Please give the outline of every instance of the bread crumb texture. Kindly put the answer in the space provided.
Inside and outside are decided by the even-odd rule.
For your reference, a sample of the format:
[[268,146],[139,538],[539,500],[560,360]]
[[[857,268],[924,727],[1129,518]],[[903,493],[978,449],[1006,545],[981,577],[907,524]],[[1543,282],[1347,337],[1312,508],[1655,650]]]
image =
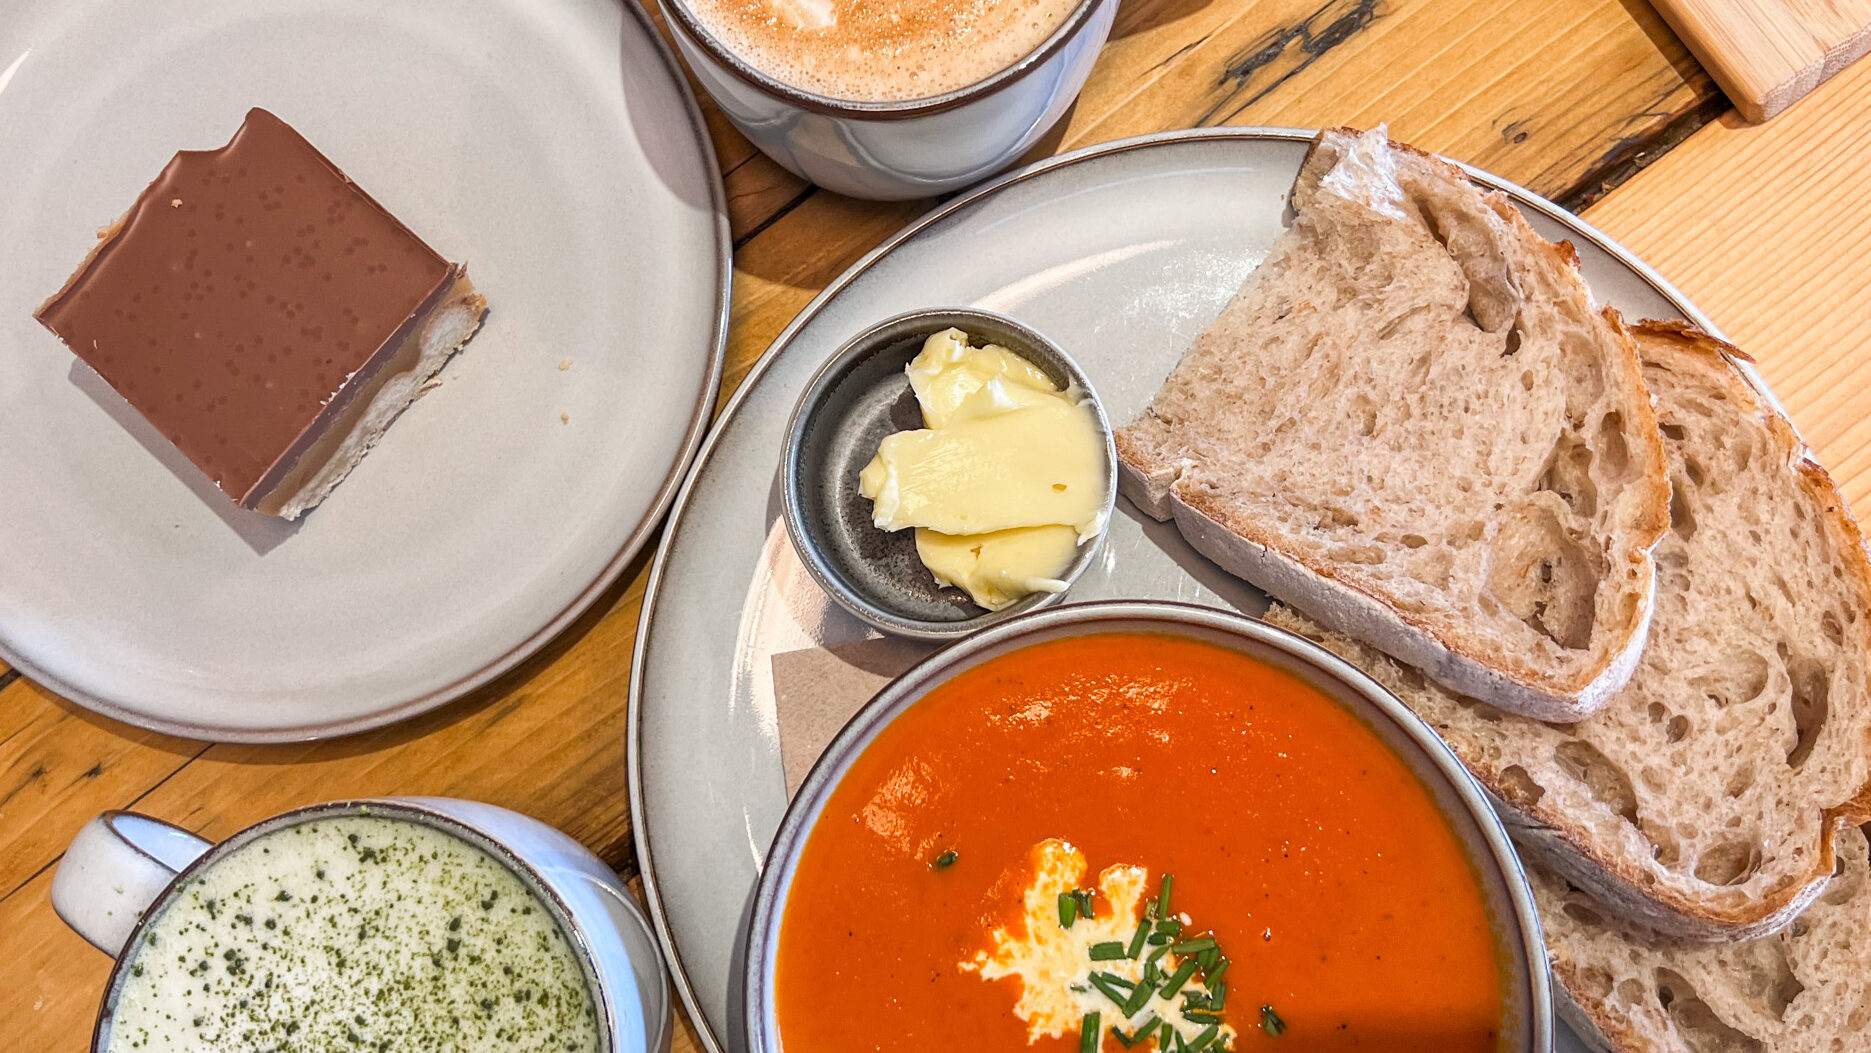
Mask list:
[[[1179,502],[1222,524],[1237,537],[1306,567],[1309,583],[1280,595],[1280,583],[1255,582],[1342,630],[1331,609],[1348,595],[1380,603],[1417,632],[1518,684],[1561,700],[1535,715],[1578,717],[1620,684],[1642,639],[1655,578],[1648,551],[1665,529],[1666,488],[1660,444],[1630,337],[1618,319],[1593,307],[1569,246],[1540,239],[1505,196],[1478,187],[1448,163],[1390,142],[1381,131],[1323,133],[1292,192],[1297,219],[1254,276],[1186,354],[1145,413],[1117,436],[1135,500],[1162,518]],[[1422,661],[1431,674],[1459,691],[1475,688]],[[1358,634],[1395,654],[1391,642]]]
[[1865,655],[1871,647],[1871,562],[1843,500],[1784,419],[1758,397],[1706,336],[1671,328],[1639,327],[1646,374],[1657,401],[1672,483],[1672,527],[1655,551],[1660,574],[1650,639],[1631,681],[1596,715],[1568,726],[1529,720],[1439,689],[1413,670],[1277,607],[1268,620],[1321,641],[1371,673],[1441,733],[1461,759],[1507,807],[1521,845],[1623,916],[1678,935],[1717,939],[1758,935],[1788,923],[1834,870],[1830,831],[1841,821],[1864,821],[1871,715]]
[[1635,938],[1595,900],[1560,879],[1539,871],[1531,875],[1560,992],[1560,1014],[1581,1032],[1625,1053],[1854,1053],[1871,1048],[1871,871],[1864,832],[1854,826],[1839,834],[1838,872],[1822,895],[1783,932],[1738,944]]

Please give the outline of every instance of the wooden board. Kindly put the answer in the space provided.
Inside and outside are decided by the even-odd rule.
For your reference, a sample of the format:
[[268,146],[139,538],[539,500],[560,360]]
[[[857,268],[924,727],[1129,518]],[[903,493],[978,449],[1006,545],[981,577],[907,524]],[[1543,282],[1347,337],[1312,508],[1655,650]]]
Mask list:
[[1727,335],[1752,356],[1822,462],[1861,516],[1871,512],[1871,252],[1871,199],[1865,176],[1871,169],[1871,138],[1865,122],[1871,113],[1871,63],[1866,61],[1819,89],[1808,101],[1770,124],[1750,125],[1731,117],[1705,128],[1585,214],[1587,219],[1621,240],[1681,288]]
[[1747,119],[1758,122],[1774,116],[1871,49],[1871,0],[1654,0],[1662,14]]

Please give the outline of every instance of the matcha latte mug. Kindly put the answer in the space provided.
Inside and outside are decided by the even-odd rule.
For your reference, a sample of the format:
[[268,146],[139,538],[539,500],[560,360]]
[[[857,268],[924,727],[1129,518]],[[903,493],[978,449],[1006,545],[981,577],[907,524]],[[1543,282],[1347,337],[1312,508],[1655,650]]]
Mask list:
[[492,805],[453,799],[412,797],[332,802],[280,814],[213,844],[181,828],[131,812],[108,812],[82,827],[59,864],[51,892],[55,910],[79,935],[115,959],[91,1040],[93,1051],[154,1051],[195,1048],[432,1048],[660,1053],[668,1048],[671,1024],[667,979],[652,932],[611,869],[570,837],[531,818]]

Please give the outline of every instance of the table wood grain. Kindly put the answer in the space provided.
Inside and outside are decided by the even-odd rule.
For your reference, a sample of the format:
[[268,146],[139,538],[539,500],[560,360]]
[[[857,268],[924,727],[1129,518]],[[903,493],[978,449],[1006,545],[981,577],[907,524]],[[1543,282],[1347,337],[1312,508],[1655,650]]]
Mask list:
[[[1483,166],[1576,208],[1650,259],[1761,360],[1763,369],[1852,498],[1871,502],[1871,400],[1862,373],[1871,356],[1871,262],[1861,248],[1871,230],[1871,196],[1861,190],[1871,148],[1861,131],[1871,111],[1871,65],[1860,64],[1774,124],[1750,129],[1731,117],[1714,86],[1643,0],[1125,0],[1112,39],[1076,107],[1035,156],[1156,130],[1222,124],[1389,124],[1396,136]],[[396,727],[332,742],[291,746],[213,745],[151,734],[86,713],[0,664],[0,992],[9,1048],[72,1052],[85,1047],[108,962],[66,930],[49,909],[49,879],[63,846],[86,819],[108,808],[135,808],[217,837],[290,806],[345,796],[419,792],[477,798],[519,809],[569,831],[627,878],[636,877],[626,802],[623,741],[628,672],[647,568],[646,556],[572,628],[523,667],[465,701]],[[737,254],[727,387],[731,391],[786,321],[851,262],[932,203],[863,204],[810,188],[757,153],[704,101],[726,185]],[[676,1048],[695,1048],[685,1023]]]

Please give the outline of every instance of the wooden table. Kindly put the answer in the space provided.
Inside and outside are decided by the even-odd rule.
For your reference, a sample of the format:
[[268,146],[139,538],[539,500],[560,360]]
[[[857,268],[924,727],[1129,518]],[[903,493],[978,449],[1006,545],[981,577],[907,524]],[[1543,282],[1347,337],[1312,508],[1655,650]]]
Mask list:
[[[1864,172],[1871,170],[1871,63],[1861,63],[1767,126],[1743,126],[1675,37],[1641,0],[1125,0],[1110,42],[1077,106],[1043,147],[1049,153],[1138,133],[1200,125],[1388,125],[1398,138],[1480,165],[1574,208],[1657,266],[1753,355],[1851,501],[1871,507],[1871,213]],[[583,620],[521,669],[470,699],[397,727],[333,742],[292,746],[213,745],[152,734],[91,715],[0,666],[0,1046],[28,1051],[77,1051],[86,1044],[108,962],[61,925],[47,900],[52,873],[63,847],[83,822],[104,809],[133,807],[217,838],[288,806],[338,797],[414,793],[479,798],[535,815],[582,840],[627,878],[636,875],[625,790],[624,737],[628,673],[648,555]],[[725,397],[793,314],[854,259],[931,204],[876,205],[815,191],[765,159],[711,110],[710,121],[728,190],[737,255]],[[694,1049],[693,1031],[682,1030],[676,1047]]]

